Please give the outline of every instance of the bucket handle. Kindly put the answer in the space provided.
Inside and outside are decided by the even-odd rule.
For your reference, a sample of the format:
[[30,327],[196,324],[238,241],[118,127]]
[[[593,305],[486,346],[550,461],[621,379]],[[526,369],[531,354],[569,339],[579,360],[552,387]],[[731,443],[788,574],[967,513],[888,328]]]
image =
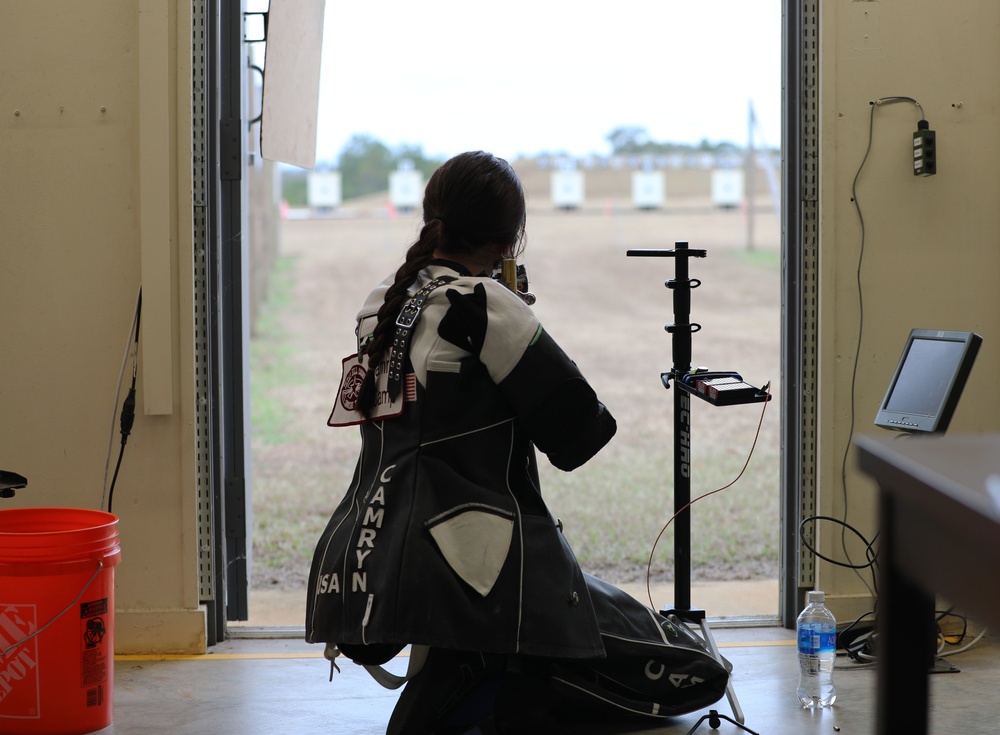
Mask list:
[[0,652],[0,660],[6,657],[10,652],[39,635],[58,620],[62,616],[76,605],[104,567],[103,561],[95,559],[98,565],[96,570],[77,595],[63,610],[58,613],[50,620],[38,629],[21,640],[14,643]]

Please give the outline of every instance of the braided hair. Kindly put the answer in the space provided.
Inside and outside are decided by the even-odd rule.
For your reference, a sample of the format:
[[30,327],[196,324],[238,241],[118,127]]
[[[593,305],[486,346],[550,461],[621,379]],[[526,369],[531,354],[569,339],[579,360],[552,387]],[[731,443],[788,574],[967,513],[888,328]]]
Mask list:
[[358,408],[365,417],[370,416],[376,400],[375,368],[389,355],[396,318],[410,297],[409,290],[422,270],[428,266],[436,253],[458,255],[474,254],[487,247],[503,246],[518,254],[523,242],[525,226],[525,200],[522,186],[512,167],[504,160],[482,151],[461,153],[442,164],[430,178],[425,189],[423,203],[423,224],[417,240],[409,247],[379,310],[377,324],[367,348],[369,369],[359,395]]

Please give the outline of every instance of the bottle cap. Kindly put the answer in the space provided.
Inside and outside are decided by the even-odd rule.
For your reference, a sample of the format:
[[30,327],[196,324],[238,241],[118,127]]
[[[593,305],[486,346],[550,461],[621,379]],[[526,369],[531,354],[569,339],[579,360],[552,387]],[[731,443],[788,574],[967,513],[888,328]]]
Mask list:
[[822,591],[807,591],[807,603],[825,603],[825,593]]

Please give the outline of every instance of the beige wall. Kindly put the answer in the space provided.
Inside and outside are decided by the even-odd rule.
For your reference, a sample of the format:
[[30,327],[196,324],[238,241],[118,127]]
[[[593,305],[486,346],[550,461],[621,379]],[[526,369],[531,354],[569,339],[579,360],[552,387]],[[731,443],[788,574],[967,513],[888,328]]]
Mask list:
[[[874,142],[856,188],[864,219],[865,242],[861,281],[865,303],[855,394],[854,433],[887,434],[872,422],[910,328],[969,330],[981,333],[985,342],[948,433],[1000,431],[1000,288],[1000,145],[1000,4],[983,0],[952,0],[947,3],[827,0],[820,3],[821,65],[820,399],[819,404],[820,448],[819,511],[840,518],[845,512],[840,468],[851,429],[851,386],[859,326],[857,277],[862,230],[852,199],[852,183],[868,146],[870,101],[899,94],[918,100],[938,140],[938,175],[923,178],[912,175],[912,134],[921,115],[911,103],[881,104],[874,113]],[[833,592],[840,619],[871,608],[867,592],[854,572],[819,564],[817,586]],[[849,456],[846,487],[848,520],[868,537],[874,536],[877,520],[874,485],[856,472],[854,452]],[[839,530],[827,526],[822,545],[828,555],[841,559]]]
[[72,506],[99,509],[118,376],[140,282],[144,281],[143,322],[150,315],[141,350],[137,415],[115,491],[114,511],[119,515],[123,560],[116,570],[118,651],[197,651],[205,648],[205,617],[198,601],[192,446],[192,352],[190,83],[190,9],[180,0],[62,2],[58,0],[6,0],[0,24],[0,396],[0,467],[28,476],[29,487],[1,506]]

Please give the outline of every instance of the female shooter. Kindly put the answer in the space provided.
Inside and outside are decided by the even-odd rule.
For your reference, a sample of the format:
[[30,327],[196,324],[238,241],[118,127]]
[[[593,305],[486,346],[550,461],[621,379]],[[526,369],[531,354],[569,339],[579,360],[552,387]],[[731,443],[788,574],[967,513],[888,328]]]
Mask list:
[[[615,435],[616,422],[577,368],[544,329],[518,294],[490,276],[500,262],[520,255],[525,230],[525,199],[520,181],[508,163],[482,151],[459,154],[442,165],[428,181],[423,202],[423,227],[397,272],[373,290],[357,317],[358,354],[348,358],[330,425],[360,425],[362,446],[352,483],[317,544],[310,575],[306,623],[306,640],[326,643],[329,658],[341,654],[370,667],[384,663],[411,643],[410,677],[389,722],[388,734],[461,732],[488,719],[496,731],[542,726],[556,732],[549,662],[595,661],[607,655],[592,595],[595,581],[585,575],[540,494],[535,447],[558,468],[569,472],[592,458]],[[619,605],[604,604],[615,617]]]

